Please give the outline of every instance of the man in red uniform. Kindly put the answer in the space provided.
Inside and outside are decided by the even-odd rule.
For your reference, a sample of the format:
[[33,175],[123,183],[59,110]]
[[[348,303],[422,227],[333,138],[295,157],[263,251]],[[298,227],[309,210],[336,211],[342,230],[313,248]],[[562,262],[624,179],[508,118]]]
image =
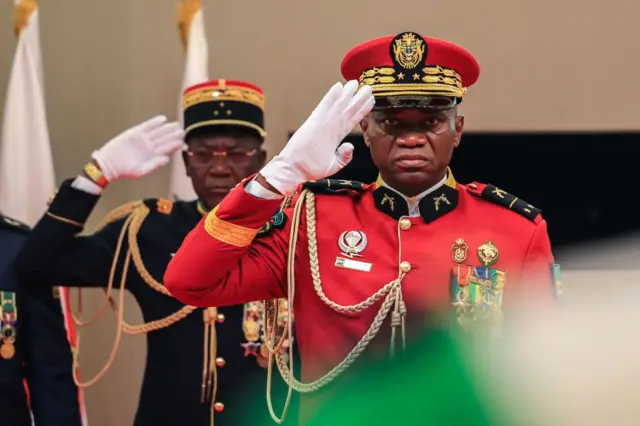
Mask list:
[[[381,349],[399,352],[411,330],[424,327],[429,312],[453,305],[461,324],[483,323],[493,330],[502,320],[503,295],[506,302],[526,293],[552,299],[552,256],[546,223],[536,208],[490,184],[458,184],[448,166],[454,149],[459,145],[465,121],[456,108],[479,75],[479,64],[469,52],[448,42],[408,32],[372,40],[353,48],[342,61],[342,73],[348,83],[334,85],[283,150],[254,177],[235,188],[187,237],[165,272],[164,283],[175,298],[195,306],[222,306],[255,300],[287,297],[295,313],[296,336],[301,358],[303,383],[293,380],[293,387],[304,393],[316,391],[333,381],[365,351],[376,356]],[[325,180],[351,160],[352,146],[339,143],[358,122],[380,175],[377,184],[366,186],[354,181]],[[254,240],[259,229],[279,207],[284,197],[293,195],[302,183],[303,190],[296,202],[297,209],[285,209],[274,219],[268,236]],[[303,418],[311,414],[307,404],[300,409]],[[289,375],[286,365],[278,364],[285,377]]]

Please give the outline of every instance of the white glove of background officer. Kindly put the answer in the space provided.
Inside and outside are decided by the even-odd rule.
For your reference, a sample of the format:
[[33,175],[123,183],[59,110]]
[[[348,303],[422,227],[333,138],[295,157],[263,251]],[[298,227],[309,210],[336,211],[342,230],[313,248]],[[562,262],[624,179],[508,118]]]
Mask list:
[[[178,122],[168,122],[166,116],[156,116],[123,132],[109,141],[99,149],[93,152],[92,157],[98,165],[108,183],[124,178],[138,178],[148,174],[166,165],[170,160],[171,155],[183,146],[184,132]],[[72,186],[83,191],[99,195],[103,188],[84,176],[78,176],[74,181]]]

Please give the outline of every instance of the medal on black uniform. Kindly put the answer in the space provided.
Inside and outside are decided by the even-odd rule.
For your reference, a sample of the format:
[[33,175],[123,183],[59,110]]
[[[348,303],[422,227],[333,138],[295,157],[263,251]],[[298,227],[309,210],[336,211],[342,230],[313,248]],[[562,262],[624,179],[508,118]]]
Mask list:
[[14,345],[16,337],[17,313],[16,296],[14,292],[0,292],[0,331],[1,335],[0,354],[1,359],[10,360],[15,354],[15,347]]

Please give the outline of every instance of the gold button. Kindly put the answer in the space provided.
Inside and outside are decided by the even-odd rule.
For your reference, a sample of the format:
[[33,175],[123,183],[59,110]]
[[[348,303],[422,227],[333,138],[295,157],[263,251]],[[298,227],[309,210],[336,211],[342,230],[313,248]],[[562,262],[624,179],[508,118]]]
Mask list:
[[225,321],[225,317],[224,314],[220,313],[218,313],[216,317],[216,321],[219,323],[223,323]]
[[410,220],[406,218],[402,218],[399,222],[399,226],[401,230],[405,231],[410,229],[412,225]]
[[405,261],[404,261],[400,263],[400,270],[405,273],[407,273],[411,270],[411,266],[409,262]]
[[472,183],[468,185],[471,189],[477,189],[477,185],[473,183]]
[[216,402],[214,405],[214,407],[215,411],[220,412],[222,412],[224,409],[224,404],[220,402]]
[[217,358],[216,358],[215,362],[218,367],[223,367],[225,364],[226,363],[224,358],[220,357],[219,357]]

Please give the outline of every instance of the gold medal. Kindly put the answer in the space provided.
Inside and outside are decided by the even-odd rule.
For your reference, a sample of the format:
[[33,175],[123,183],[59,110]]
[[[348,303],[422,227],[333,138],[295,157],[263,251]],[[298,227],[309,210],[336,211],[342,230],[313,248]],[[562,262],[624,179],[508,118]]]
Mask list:
[[15,355],[15,348],[14,344],[16,337],[17,312],[16,297],[15,292],[10,292],[0,291],[0,356],[2,359],[9,360]]
[[12,342],[5,341],[0,348],[0,355],[3,359],[8,360],[12,358],[14,356],[15,352],[15,348]]
[[498,261],[499,256],[499,252],[498,248],[494,245],[492,241],[488,241],[478,247],[477,252],[478,252],[478,256],[485,267],[490,266],[494,264]]

